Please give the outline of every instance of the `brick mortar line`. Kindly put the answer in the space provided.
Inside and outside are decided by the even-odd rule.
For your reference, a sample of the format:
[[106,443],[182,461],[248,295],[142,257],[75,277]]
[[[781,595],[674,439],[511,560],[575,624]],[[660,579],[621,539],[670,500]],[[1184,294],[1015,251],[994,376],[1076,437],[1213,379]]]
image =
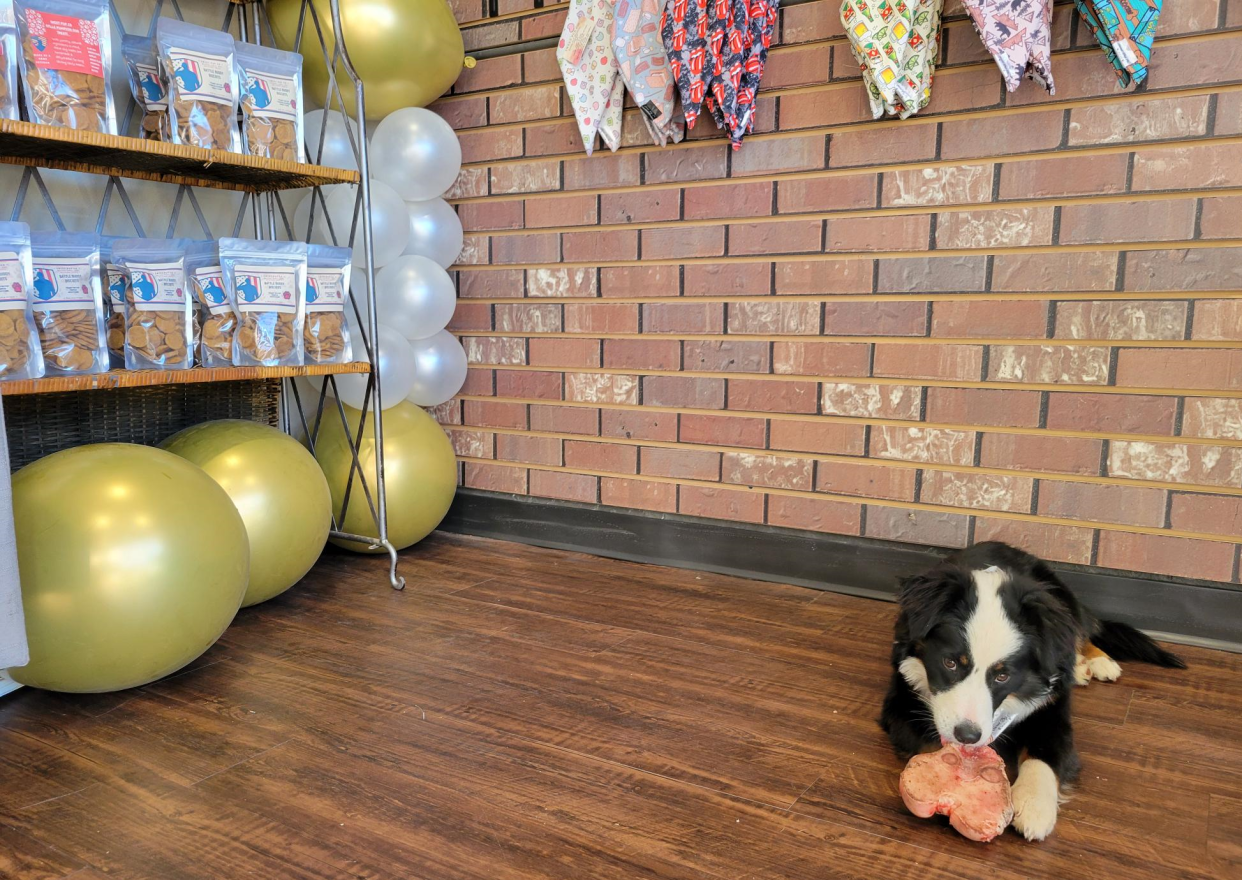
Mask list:
[[[478,329],[454,329],[449,331],[459,338],[503,338],[706,342],[740,341],[801,343],[806,342],[837,342],[843,344],[883,344],[906,345],[979,346],[985,348],[997,346],[1081,347],[1118,349],[1231,350],[1242,347],[1242,339],[1212,340],[1161,339],[1156,340],[1102,339],[1074,339],[1058,337],[1029,337],[1007,338],[905,336],[840,336],[824,335],[821,309],[821,324],[819,333],[794,335],[737,333],[703,334],[667,332],[607,333]],[[1110,379],[1115,378],[1115,368],[1110,370]],[[573,367],[563,366],[559,368],[573,370]],[[1111,380],[1105,387],[1115,385]],[[997,301],[1006,301],[1002,296]]]
[[800,374],[780,374],[713,371],[691,371],[685,372],[639,368],[603,367],[584,367],[568,365],[549,365],[470,363],[470,367],[477,369],[495,369],[519,372],[559,372],[615,376],[714,379],[738,379],[809,383],[890,385],[1028,391],[1072,391],[1082,393],[1097,393],[1126,396],[1150,396],[1173,397],[1182,396],[1242,399],[1242,389],[1192,389],[1137,386],[1096,385],[1081,383],[1029,383],[890,376],[816,376]]
[[[1026,436],[1032,436],[1192,445],[1197,446],[1217,446],[1233,449],[1242,449],[1242,439],[1169,435],[1152,435],[1057,429],[1011,426],[1003,428],[963,424],[868,417],[734,410],[711,410],[695,408],[600,402],[504,397],[483,397],[475,395],[462,395],[455,399],[464,402],[499,403],[523,405],[559,406],[572,409],[583,408],[610,409],[629,411],[646,411],[678,415],[696,415],[788,421],[822,421],[827,424],[859,425],[865,427],[887,427],[929,429],[968,432],[980,431]],[[488,426],[473,426],[484,430]]]
[[[602,297],[481,297],[459,296],[461,302],[482,304],[495,303],[540,305],[563,304],[659,304],[682,303],[711,304],[715,303],[832,302],[975,302],[1066,301],[1070,302],[1131,300],[1142,301],[1191,301],[1232,300],[1242,298],[1242,290],[1190,291],[1043,291],[1021,292],[979,291],[952,293],[903,293],[819,294],[691,295],[686,294],[664,297]],[[1023,337],[1037,342],[1041,339],[1055,337]]]
[[[691,189],[712,187],[733,183],[791,182],[814,181],[882,173],[990,164],[994,165],[1078,158],[1213,146],[1236,146],[1242,143],[1242,134],[1228,134],[1146,141],[1133,141],[1111,144],[1092,144],[1073,147],[956,159],[928,159],[877,165],[842,166],[834,168],[810,169],[741,176],[734,178],[710,178],[637,184],[600,188],[543,190],[529,192],[499,193],[445,199],[456,206],[511,201],[522,201],[580,197],[591,194],[616,195],[654,190]],[[536,156],[529,161],[543,161]],[[1234,91],[1242,91],[1241,85]],[[560,179],[563,187],[563,173]]]
[[726,489],[802,498],[816,498],[850,504],[858,504],[968,516],[972,515],[1020,521],[1166,537],[1173,537],[1235,545],[1242,541],[1242,537],[1166,529],[1146,526],[1072,519],[1001,510],[965,508],[959,508],[943,505],[803,490],[787,489],[776,487],[630,474],[492,459],[461,457],[464,462],[513,468],[565,473],[600,478],[640,479],[650,482],[666,483],[712,489]]
[[[501,238],[542,234],[564,234],[697,228],[739,225],[768,225],[786,222],[802,222],[816,220],[865,219],[930,216],[932,220],[931,235],[935,235],[935,220],[937,215],[1046,208],[1059,208],[1101,204],[1121,204],[1191,200],[1197,200],[1206,192],[1211,197],[1227,198],[1242,195],[1242,186],[1229,186],[1131,192],[1020,198],[987,202],[953,202],[923,205],[893,205],[881,207],[808,212],[776,212],[766,215],[735,216],[622,223],[569,225],[563,226],[483,229],[466,229],[465,236]],[[726,181],[737,182],[743,178],[724,178],[720,184],[727,187]],[[1054,226],[1059,232],[1059,217],[1054,220]]]
[[916,471],[931,470],[957,474],[997,476],[1055,482],[1154,489],[1190,495],[1211,495],[1229,497],[1242,497],[1242,488],[1110,476],[1105,474],[1090,475],[996,467],[978,464],[978,444],[985,434],[1005,434],[1004,430],[989,431],[978,428],[975,464],[969,465],[882,458],[877,456],[803,452],[772,448],[741,447],[688,442],[569,434],[559,432],[466,425],[442,425],[445,430],[475,433],[488,432],[500,435],[521,436],[562,441],[605,444],[725,454],[757,455],[823,464],[846,464]]
[[1142,252],[1168,250],[1191,250],[1230,249],[1242,247],[1242,238],[1206,240],[1156,240],[1137,242],[1108,242],[1075,244],[965,248],[947,248],[935,250],[837,251],[827,253],[815,251],[773,254],[749,254],[655,258],[641,260],[630,259],[520,263],[454,264],[448,271],[502,271],[511,270],[624,268],[651,265],[715,265],[723,262],[740,264],[753,263],[786,262],[793,263],[842,261],[922,259],[943,257],[954,258],[1090,253]]

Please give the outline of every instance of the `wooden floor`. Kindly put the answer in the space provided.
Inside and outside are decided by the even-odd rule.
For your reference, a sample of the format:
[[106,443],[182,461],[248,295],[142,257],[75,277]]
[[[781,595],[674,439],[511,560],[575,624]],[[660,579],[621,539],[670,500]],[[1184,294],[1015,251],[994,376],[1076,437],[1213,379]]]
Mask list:
[[989,846],[968,842],[942,823],[908,816],[895,789],[900,768],[874,722],[886,675],[893,606],[800,589],[439,534],[403,557],[409,589],[392,593],[377,558],[330,554],[303,584],[279,599],[241,613],[220,643],[186,672],[139,690],[98,697],[64,697],[25,690],[0,700],[0,878],[39,878],[428,878],[575,880],[629,878],[1015,880],[1034,877],[1219,878],[1242,876],[1242,657],[1186,649],[1191,670],[1179,673],[1130,664],[1120,682],[1079,689],[1075,716],[1085,772],[1050,841],[1030,845],[1011,832]]

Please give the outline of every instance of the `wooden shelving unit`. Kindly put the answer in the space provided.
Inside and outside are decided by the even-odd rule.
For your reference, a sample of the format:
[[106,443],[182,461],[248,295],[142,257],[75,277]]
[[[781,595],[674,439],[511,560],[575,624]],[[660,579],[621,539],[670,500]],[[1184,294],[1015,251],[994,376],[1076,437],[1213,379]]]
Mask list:
[[346,364],[276,367],[233,367],[159,371],[131,371],[117,370],[105,373],[76,376],[52,376],[39,379],[0,382],[0,395],[4,396],[139,387],[160,385],[318,376],[333,374],[364,374],[370,372],[370,363],[363,362]]
[[4,119],[0,121],[0,163],[61,169],[97,174],[240,191],[261,192],[345,183],[359,183],[360,177],[356,171],[258,157],[236,153],[90,132]]

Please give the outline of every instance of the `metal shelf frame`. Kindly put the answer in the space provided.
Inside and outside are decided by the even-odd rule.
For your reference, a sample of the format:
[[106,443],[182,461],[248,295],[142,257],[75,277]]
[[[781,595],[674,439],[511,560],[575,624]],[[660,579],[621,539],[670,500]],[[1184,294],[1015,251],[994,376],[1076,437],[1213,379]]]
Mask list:
[[[366,282],[364,315],[353,286],[347,296],[354,315],[353,328],[366,353],[370,372],[357,422],[353,425],[336,393],[336,374],[326,374],[319,400],[310,414],[293,379],[284,378],[281,397],[282,424],[289,433],[299,426],[312,453],[325,416],[334,411],[350,443],[352,459],[339,517],[334,513],[330,536],[363,544],[374,550],[383,549],[389,556],[389,582],[394,589],[404,589],[405,579],[397,573],[397,552],[388,538],[383,443],[382,393],[379,370],[378,333],[370,208],[369,163],[366,140],[364,85],[351,60],[344,39],[339,0],[319,0],[328,6],[334,38],[330,47],[319,12],[312,0],[302,0],[294,50],[300,52],[308,30],[321,53],[328,70],[328,89],[321,106],[339,114],[349,135],[360,178],[351,225],[346,236],[333,229],[321,185],[314,186],[309,197],[314,199],[306,231],[295,231],[279,192],[267,188],[244,192],[230,234],[237,237],[245,231],[248,218],[255,238],[276,239],[281,231],[291,240],[310,240],[316,221],[325,224],[329,241],[353,247],[360,238],[366,266],[357,266]],[[264,0],[232,0],[227,6],[221,29],[246,42],[276,45]],[[67,229],[37,166],[27,164],[23,171],[9,218],[20,220],[33,182],[57,230]],[[102,235],[115,194],[138,237],[148,235],[120,176],[108,174],[94,232]],[[188,204],[205,238],[216,239],[191,185],[180,183],[178,187],[164,235],[174,237],[184,208]],[[375,527],[373,536],[356,534],[341,530],[350,502],[359,503],[354,492],[355,476]],[[153,37],[158,20],[166,10],[184,20],[178,0],[156,0],[146,34]],[[374,471],[369,473],[359,457],[368,418],[371,422],[375,446]],[[350,115],[335,73],[338,68],[345,73],[345,88],[352,88],[356,115]],[[129,132],[137,106],[131,97],[119,131]],[[110,0],[111,17],[115,27],[124,34],[123,20]],[[330,113],[325,113],[319,134],[320,149],[314,163],[321,162],[323,137]]]

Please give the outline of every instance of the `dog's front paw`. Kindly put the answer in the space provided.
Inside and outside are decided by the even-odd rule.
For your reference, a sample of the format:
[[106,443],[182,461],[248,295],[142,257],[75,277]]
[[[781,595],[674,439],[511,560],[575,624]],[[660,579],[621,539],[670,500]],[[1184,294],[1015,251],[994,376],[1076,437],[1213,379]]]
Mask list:
[[1079,686],[1086,686],[1091,679],[1092,675],[1090,665],[1082,654],[1078,654],[1076,660],[1074,671],[1075,684]]
[[1029,841],[1039,841],[1045,839],[1052,831],[1056,823],[1059,801],[1059,784],[1055,774],[1045,762],[1031,758],[1022,763],[1017,780],[1012,789],[1014,812],[1013,827]]
[[1122,670],[1118,663],[1105,653],[1087,659],[1086,665],[1091,677],[1099,681],[1110,682],[1117,680],[1121,675]]

